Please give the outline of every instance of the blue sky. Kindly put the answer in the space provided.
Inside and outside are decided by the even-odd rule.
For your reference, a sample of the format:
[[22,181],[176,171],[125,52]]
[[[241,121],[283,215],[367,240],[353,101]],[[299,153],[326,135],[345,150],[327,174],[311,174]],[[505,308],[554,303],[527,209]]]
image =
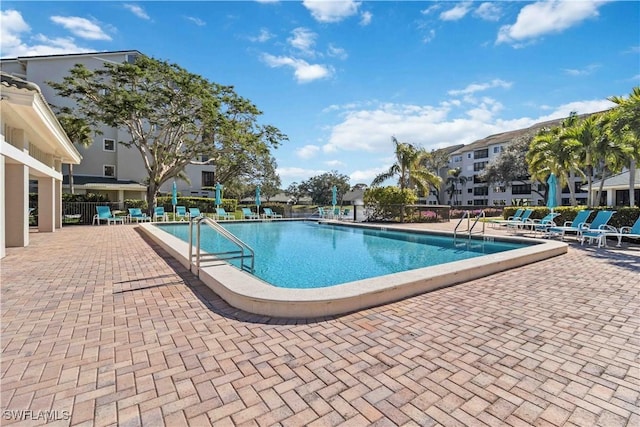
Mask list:
[[640,1],[451,2],[311,1],[85,2],[60,2],[2,1],[0,29],[1,57],[7,57],[134,49],[158,59],[167,60],[218,83],[233,85],[238,93],[254,102],[264,113],[262,121],[277,127],[291,139],[274,152],[284,187],[332,169],[351,177],[351,184],[370,183],[374,176],[390,167],[393,154],[391,136],[431,149],[462,143],[467,144],[491,134],[524,127],[540,121],[567,116],[572,111],[585,113],[603,110],[612,106],[605,98],[614,95],[627,96],[640,82]]

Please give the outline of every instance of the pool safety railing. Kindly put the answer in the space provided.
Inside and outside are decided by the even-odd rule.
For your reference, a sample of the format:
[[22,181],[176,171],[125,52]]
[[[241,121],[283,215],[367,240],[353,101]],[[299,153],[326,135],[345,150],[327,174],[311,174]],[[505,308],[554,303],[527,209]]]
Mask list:
[[474,229],[481,218],[483,219],[485,218],[485,214],[484,210],[479,213],[471,224],[471,218],[472,212],[467,210],[460,219],[457,224],[454,230],[454,239],[456,238],[458,233],[458,229],[466,218],[467,220],[467,225],[466,229],[459,231],[465,233],[470,240],[472,234],[485,234],[485,221],[480,221],[482,225],[482,229],[474,232]]
[[[206,261],[229,260],[236,259],[240,259],[240,268],[253,274],[254,270],[255,253],[252,248],[212,219],[204,217],[198,217],[193,219],[189,223],[189,258],[190,266],[195,266],[197,272],[199,272],[201,264]],[[210,253],[203,254],[201,250],[201,223],[208,225],[220,235],[238,247],[238,250]],[[193,255],[194,242],[196,251]],[[194,224],[195,226],[195,242],[194,239]]]

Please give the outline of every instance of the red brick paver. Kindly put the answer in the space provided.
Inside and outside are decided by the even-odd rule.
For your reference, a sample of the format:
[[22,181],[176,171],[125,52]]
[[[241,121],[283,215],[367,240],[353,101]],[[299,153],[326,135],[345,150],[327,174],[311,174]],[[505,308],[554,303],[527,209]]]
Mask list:
[[397,302],[335,318],[300,320],[272,319],[245,313],[229,306],[166,253],[139,234],[134,225],[67,227],[53,234],[32,233],[29,248],[9,249],[0,264],[2,285],[1,390],[2,425],[43,425],[48,416],[53,425],[135,426],[184,425],[333,426],[398,425],[617,426],[640,425],[639,323],[640,246],[600,249],[572,244],[566,255]]

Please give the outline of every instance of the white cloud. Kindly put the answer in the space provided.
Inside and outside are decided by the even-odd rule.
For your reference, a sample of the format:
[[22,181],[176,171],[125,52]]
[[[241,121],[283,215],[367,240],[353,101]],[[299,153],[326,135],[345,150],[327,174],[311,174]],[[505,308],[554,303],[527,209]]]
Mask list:
[[469,95],[480,91],[484,91],[489,89],[498,87],[506,89],[510,88],[513,84],[511,82],[507,82],[500,79],[495,79],[491,81],[486,83],[476,83],[468,85],[466,88],[458,90],[452,90],[448,91],[448,94],[453,96],[462,95]]
[[435,34],[436,34],[434,29],[430,29],[427,34],[423,36],[422,41],[425,44],[430,42],[435,38]]
[[351,183],[366,183],[367,185],[377,176],[383,173],[388,171],[390,165],[368,169],[362,170],[357,170],[353,172],[349,175]]
[[13,10],[0,11],[0,51],[4,58],[23,56],[30,56],[88,52],[96,50],[81,47],[75,44],[74,38],[65,38],[61,37],[52,39],[40,34],[35,35],[27,41],[23,41],[23,35],[30,33],[31,28],[24,20],[20,12]]
[[346,60],[348,57],[348,55],[345,49],[337,47],[331,44],[330,44],[328,48],[327,49],[327,55],[331,57],[336,57],[342,60]]
[[569,116],[571,112],[575,112],[580,115],[608,110],[616,105],[610,101],[605,99],[601,100],[596,100],[576,101],[564,104],[554,107],[546,107],[554,110],[552,112],[544,116],[540,116],[534,121],[535,123],[564,118]]
[[292,30],[292,36],[287,39],[288,43],[294,48],[299,51],[305,54],[310,56],[314,56],[313,48],[317,37],[317,34],[310,30],[302,27],[299,27]]
[[439,16],[440,19],[444,21],[456,21],[462,19],[470,11],[471,7],[471,3],[465,2],[466,3],[461,3],[446,11],[442,12]]
[[200,26],[205,26],[206,24],[206,22],[199,18],[198,17],[186,16],[186,19],[194,23],[195,25]]
[[370,24],[372,21],[373,16],[371,12],[366,11],[361,14],[360,26],[366,26]]
[[339,22],[347,18],[356,14],[361,3],[353,0],[336,1],[316,0],[304,0],[302,4],[310,11],[312,15],[317,21],[325,23],[332,23]]
[[138,17],[142,19],[149,20],[151,20],[150,19],[149,15],[145,12],[143,8],[137,5],[131,4],[124,4],[124,7]]
[[520,11],[514,24],[502,26],[499,31],[496,43],[509,43],[519,46],[523,43],[532,41],[546,34],[559,33],[590,18],[598,17],[598,10],[606,1],[601,0],[591,1],[571,1],[551,0],[526,5]]
[[308,179],[308,178],[328,172],[327,170],[308,169],[297,167],[278,167],[276,170],[278,175],[285,181],[288,182],[295,181],[299,182]]
[[259,35],[254,37],[249,37],[249,40],[253,42],[257,42],[262,43],[266,42],[275,36],[267,30],[269,29],[263,28],[260,31]]
[[299,83],[306,83],[311,81],[330,77],[333,73],[333,69],[329,66],[318,64],[310,64],[302,59],[280,56],[276,56],[268,54],[263,54],[262,59],[267,65],[273,68],[284,66],[292,68],[296,79]]
[[484,2],[477,7],[473,14],[475,16],[486,21],[490,21],[494,22],[499,20],[501,16],[502,10],[500,6],[496,3],[492,2]]
[[421,10],[421,14],[426,15],[428,15],[440,9],[440,5],[438,4],[434,4],[423,10]]
[[331,160],[324,162],[324,163],[330,167],[335,168],[342,167],[346,166],[346,163],[342,161],[338,160]]
[[593,72],[602,66],[598,64],[591,64],[581,69],[564,69],[565,74],[573,76],[580,76],[589,75],[593,73]]
[[316,155],[320,150],[321,149],[317,146],[313,145],[305,145],[305,146],[296,150],[296,155],[301,158],[304,159],[309,159],[315,157]]
[[95,23],[84,18],[78,17],[73,17],[53,16],[49,19],[55,23],[61,25],[75,35],[82,38],[92,40],[111,40],[111,37],[107,34]]

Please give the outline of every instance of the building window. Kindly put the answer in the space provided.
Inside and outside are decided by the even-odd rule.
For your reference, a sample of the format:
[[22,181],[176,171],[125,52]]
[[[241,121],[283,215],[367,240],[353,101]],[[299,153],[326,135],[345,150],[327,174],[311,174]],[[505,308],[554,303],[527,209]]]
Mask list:
[[474,200],[473,203],[474,206],[487,206],[488,204],[488,199],[476,199],[478,200]]
[[127,54],[126,57],[126,63],[130,64],[134,64],[136,62],[138,55],[136,54]]
[[481,150],[476,150],[474,153],[474,159],[479,159],[488,158],[488,149],[483,149]]
[[474,175],[473,178],[473,183],[475,184],[482,183],[486,183],[486,179],[483,178],[478,175]]
[[468,191],[468,195],[469,194],[473,193],[473,189],[471,188],[470,188],[466,191]]
[[474,190],[474,196],[487,196],[488,194],[488,187],[475,187]]
[[103,165],[103,175],[106,177],[115,177],[116,175],[115,170],[116,172],[116,168],[115,165]]
[[453,160],[451,160],[455,163],[462,162],[462,156],[460,155],[455,155],[454,157],[453,155]]
[[529,184],[526,184],[522,185],[512,185],[512,194],[531,194],[531,185]]
[[493,148],[493,152],[494,154],[498,154],[502,152],[503,151],[503,147],[501,146],[494,146]]
[[211,171],[202,171],[202,186],[205,187],[213,187],[216,185],[215,178],[215,173]]
[[484,169],[488,163],[489,162],[486,161],[482,162],[478,162],[474,163],[474,171],[480,171]]
[[467,157],[469,158],[467,159],[471,159],[472,157],[472,153],[468,153]]
[[103,139],[103,149],[104,151],[113,152],[115,151],[115,140],[111,139]]
[[506,201],[505,199],[502,199],[498,200],[494,200],[493,202],[495,206],[504,206],[506,205]]

